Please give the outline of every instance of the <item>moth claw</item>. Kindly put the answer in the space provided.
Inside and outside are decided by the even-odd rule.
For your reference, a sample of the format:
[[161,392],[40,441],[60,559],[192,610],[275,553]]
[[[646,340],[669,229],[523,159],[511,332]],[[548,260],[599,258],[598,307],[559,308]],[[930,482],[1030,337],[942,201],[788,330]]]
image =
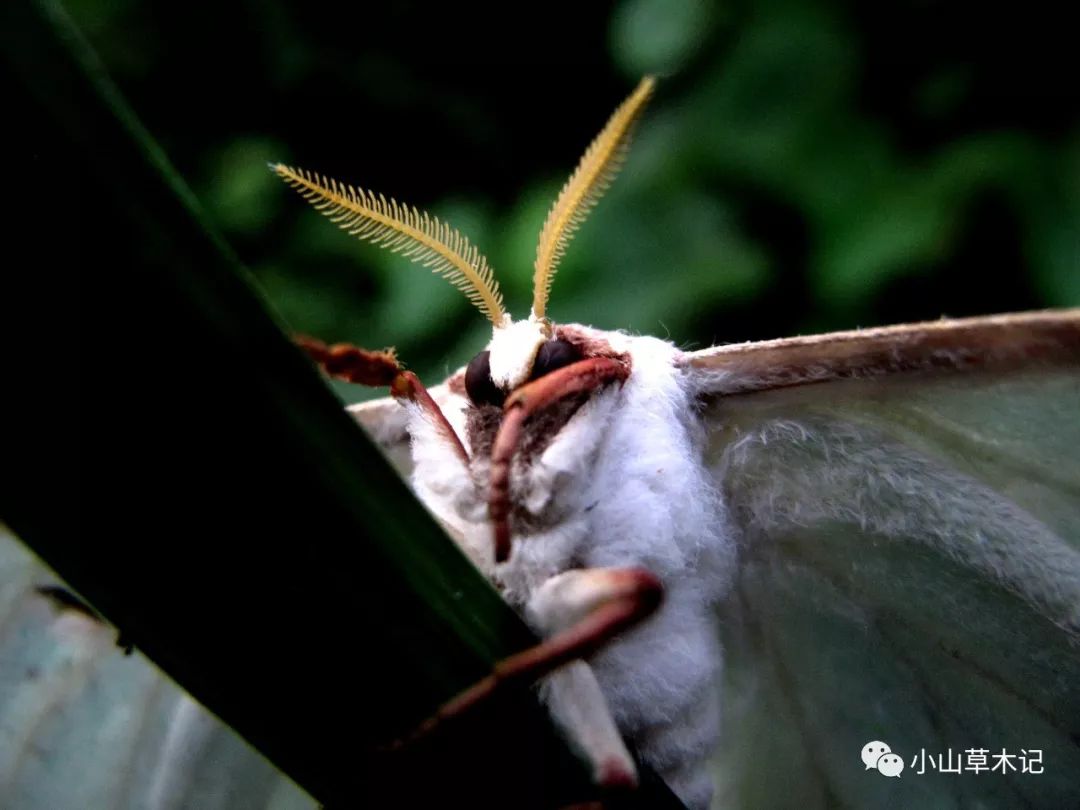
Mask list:
[[637,772],[632,760],[616,756],[610,756],[598,764],[594,773],[594,780],[597,785],[610,790],[627,790],[636,788],[638,783]]

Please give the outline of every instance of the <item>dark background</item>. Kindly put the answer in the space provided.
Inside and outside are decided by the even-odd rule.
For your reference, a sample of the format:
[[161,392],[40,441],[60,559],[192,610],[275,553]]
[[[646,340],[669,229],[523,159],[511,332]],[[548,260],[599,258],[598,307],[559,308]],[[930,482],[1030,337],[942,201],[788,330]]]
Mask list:
[[266,161],[283,161],[383,192],[446,217],[477,243],[495,266],[512,315],[527,313],[535,240],[551,201],[583,150],[643,73],[662,77],[623,174],[575,241],[556,281],[549,312],[554,319],[663,335],[686,347],[904,321],[1080,303],[1080,101],[1074,32],[1061,5],[1037,2],[1000,9],[954,2],[808,3],[765,0],[717,4],[668,0],[485,7],[413,2],[343,4],[251,2],[198,7],[124,0],[73,0],[67,4],[135,108],[293,329],[333,341],[397,347],[404,361],[431,379],[463,362],[485,344],[489,328],[459,293],[415,267],[336,231],[267,171]]

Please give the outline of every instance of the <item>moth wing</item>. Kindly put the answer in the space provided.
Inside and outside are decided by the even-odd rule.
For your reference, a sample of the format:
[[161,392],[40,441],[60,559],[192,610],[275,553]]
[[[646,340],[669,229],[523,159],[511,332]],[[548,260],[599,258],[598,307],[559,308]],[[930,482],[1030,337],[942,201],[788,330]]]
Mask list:
[[41,594],[39,587],[57,585],[59,580],[0,525],[0,806],[12,810],[78,810],[100,808],[140,810],[311,809],[316,803],[225,725],[199,705],[137,652],[127,655],[116,646],[116,631],[96,618]]
[[410,453],[410,445],[407,425],[408,415],[406,408],[392,397],[384,397],[348,406],[347,410],[354,420],[363,427],[404,478],[408,478],[411,474],[413,465]]
[[[1051,807],[1080,806],[1080,452],[1080,331],[1074,326],[1026,363],[976,363],[983,370],[906,373],[830,382],[731,395],[711,395],[708,388],[731,378],[711,372],[695,376],[711,429],[707,460],[725,496],[740,538],[740,573],[730,601],[723,606],[725,734],[718,760],[718,806],[731,807]],[[864,764],[861,749],[878,740],[904,759],[904,770],[893,779]],[[954,343],[947,359],[977,355]]]

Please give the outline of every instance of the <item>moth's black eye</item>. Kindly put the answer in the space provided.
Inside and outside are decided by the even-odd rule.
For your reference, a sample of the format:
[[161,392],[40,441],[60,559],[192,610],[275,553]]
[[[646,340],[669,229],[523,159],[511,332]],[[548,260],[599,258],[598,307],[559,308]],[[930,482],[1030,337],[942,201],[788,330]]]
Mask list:
[[529,379],[537,379],[551,372],[582,359],[580,351],[572,344],[564,340],[559,339],[548,341],[542,344],[538,351]]
[[490,352],[485,350],[474,357],[467,366],[465,377],[465,388],[470,399],[475,405],[485,404],[501,406],[505,399],[505,394],[492,381],[490,371]]

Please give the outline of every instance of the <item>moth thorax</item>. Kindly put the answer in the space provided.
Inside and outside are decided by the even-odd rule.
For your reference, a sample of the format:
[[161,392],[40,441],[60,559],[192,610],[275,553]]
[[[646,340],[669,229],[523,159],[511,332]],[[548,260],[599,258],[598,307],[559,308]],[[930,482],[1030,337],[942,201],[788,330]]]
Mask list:
[[510,391],[518,387],[529,378],[539,349],[547,339],[545,322],[531,319],[514,322],[508,320],[507,325],[496,327],[488,347],[490,354],[490,374],[492,382],[503,391]]

